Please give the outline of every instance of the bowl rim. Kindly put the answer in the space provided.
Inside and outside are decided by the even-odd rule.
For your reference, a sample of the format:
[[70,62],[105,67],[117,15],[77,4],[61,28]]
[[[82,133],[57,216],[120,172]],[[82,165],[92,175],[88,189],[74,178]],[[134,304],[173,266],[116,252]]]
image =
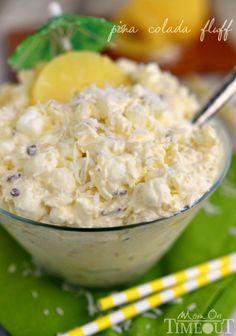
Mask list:
[[219,174],[217,178],[210,188],[199,198],[189,205],[167,217],[161,217],[151,221],[146,221],[132,224],[115,226],[107,227],[95,227],[91,228],[85,227],[60,226],[58,225],[35,221],[9,212],[1,208],[0,209],[0,214],[6,217],[9,217],[13,219],[21,222],[24,224],[29,224],[35,226],[54,230],[58,231],[83,232],[112,232],[125,230],[129,230],[135,228],[153,224],[168,220],[169,220],[189,211],[195,207],[200,203],[206,199],[215,191],[222,181],[226,175],[230,166],[232,157],[232,145],[228,131],[228,130],[224,123],[216,117],[212,118],[213,124],[213,128],[215,123],[220,128],[220,132],[222,132],[224,140],[225,146],[227,153],[225,153],[225,162],[222,166],[222,170]]

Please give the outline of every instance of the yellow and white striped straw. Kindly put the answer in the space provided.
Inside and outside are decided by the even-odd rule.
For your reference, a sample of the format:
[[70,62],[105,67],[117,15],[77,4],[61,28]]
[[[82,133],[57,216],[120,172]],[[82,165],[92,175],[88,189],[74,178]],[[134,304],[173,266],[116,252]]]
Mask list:
[[171,301],[185,294],[193,291],[198,288],[202,287],[219,279],[227,276],[236,272],[236,263],[235,261],[219,269],[214,270],[190,280],[189,280],[164,291],[152,295],[135,303],[128,305],[121,309],[111,313],[92,322],[63,334],[60,334],[60,336],[88,336],[93,335],[112,326],[136,316],[149,310]]
[[98,306],[102,311],[136,300],[172,286],[200,275],[204,274],[209,271],[214,270],[229,264],[233,261],[236,261],[236,252],[216,259],[211,260],[208,262],[202,263],[196,266],[174,273],[171,275],[165,276],[139,286],[128,289],[122,292],[116,293],[106,297],[98,300]]

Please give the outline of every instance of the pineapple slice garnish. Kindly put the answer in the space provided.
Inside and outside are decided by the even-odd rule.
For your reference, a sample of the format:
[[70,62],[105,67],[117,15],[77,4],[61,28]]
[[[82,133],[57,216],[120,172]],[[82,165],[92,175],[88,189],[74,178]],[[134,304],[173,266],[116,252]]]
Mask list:
[[44,66],[35,80],[32,90],[32,102],[35,104],[49,101],[50,100],[56,100],[62,102],[67,102],[77,93],[89,87],[90,85],[95,84],[99,87],[104,87],[107,83],[114,87],[128,84],[129,80],[126,74],[120,69],[116,63],[106,56],[94,52],[84,51],[80,51],[78,52],[69,52],[55,58]]

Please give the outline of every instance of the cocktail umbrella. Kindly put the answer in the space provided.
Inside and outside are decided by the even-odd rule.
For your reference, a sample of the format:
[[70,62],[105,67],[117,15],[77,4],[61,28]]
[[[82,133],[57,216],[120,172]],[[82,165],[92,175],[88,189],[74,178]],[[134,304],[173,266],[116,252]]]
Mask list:
[[102,18],[90,17],[86,16],[66,15],[58,13],[50,19],[50,20],[22,42],[16,49],[9,59],[9,63],[15,70],[31,68],[38,64],[50,61],[54,57],[68,50],[80,50],[101,51],[110,42],[113,23],[109,22]]

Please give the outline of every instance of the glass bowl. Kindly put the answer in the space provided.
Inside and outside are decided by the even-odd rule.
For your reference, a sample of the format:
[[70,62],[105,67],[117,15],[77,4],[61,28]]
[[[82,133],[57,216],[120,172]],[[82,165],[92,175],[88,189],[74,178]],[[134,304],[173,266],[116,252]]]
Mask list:
[[170,217],[147,222],[123,226],[104,228],[78,228],[57,226],[30,220],[10,213],[0,208],[0,221],[5,229],[29,252],[38,263],[51,273],[61,277],[72,283],[90,287],[108,287],[129,282],[140,276],[145,272],[168,250],[211,194],[213,193],[224,177],[229,167],[232,149],[228,134],[223,124],[216,119],[210,122],[216,128],[223,145],[224,154],[218,177],[210,189],[199,199],[195,203]]

